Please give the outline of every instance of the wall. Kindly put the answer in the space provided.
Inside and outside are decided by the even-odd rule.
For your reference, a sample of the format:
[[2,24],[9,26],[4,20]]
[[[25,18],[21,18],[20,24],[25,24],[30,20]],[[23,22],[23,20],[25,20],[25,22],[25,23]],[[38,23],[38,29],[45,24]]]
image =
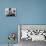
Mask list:
[[[7,37],[9,33],[10,32],[16,32],[17,33],[18,32],[17,28],[17,24],[46,24],[46,0],[0,0],[0,44],[5,44],[6,43],[7,45],[8,41]],[[16,12],[16,17],[6,17],[4,13],[5,8],[7,8],[8,7],[15,7],[17,11],[16,10],[17,14]],[[16,38],[16,42],[17,44],[17,40]]]

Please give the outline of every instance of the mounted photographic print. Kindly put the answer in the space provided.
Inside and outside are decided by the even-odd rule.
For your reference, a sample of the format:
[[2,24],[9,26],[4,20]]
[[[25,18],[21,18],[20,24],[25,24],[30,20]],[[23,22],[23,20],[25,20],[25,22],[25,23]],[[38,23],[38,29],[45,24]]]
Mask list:
[[5,8],[5,15],[8,16],[16,16],[16,8]]
[[21,40],[25,40],[38,41],[46,41],[46,25],[42,24],[44,25],[40,24],[42,25],[37,24],[39,25],[35,24],[37,25],[25,24],[22,24],[18,25],[18,33],[19,43]]

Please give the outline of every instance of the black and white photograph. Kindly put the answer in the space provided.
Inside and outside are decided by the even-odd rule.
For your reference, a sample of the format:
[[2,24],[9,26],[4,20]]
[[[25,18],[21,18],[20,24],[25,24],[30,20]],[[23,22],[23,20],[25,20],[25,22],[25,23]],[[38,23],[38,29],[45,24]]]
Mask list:
[[5,15],[8,16],[16,16],[16,8],[5,8]]

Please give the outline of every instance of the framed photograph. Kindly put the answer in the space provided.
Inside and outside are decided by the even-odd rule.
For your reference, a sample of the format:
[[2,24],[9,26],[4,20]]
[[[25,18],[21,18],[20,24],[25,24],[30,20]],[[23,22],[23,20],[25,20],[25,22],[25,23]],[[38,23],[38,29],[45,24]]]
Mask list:
[[46,25],[44,24],[19,24],[18,27],[18,40],[19,42],[23,40],[27,40],[36,41],[46,41]]
[[16,16],[16,8],[5,8],[5,15],[8,16]]

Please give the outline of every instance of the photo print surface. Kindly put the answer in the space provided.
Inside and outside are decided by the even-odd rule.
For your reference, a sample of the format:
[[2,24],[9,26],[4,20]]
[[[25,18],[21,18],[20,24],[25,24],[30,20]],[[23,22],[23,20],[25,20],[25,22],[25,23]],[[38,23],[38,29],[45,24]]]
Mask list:
[[[33,25],[27,24],[21,25],[21,24],[17,27],[21,29],[18,30],[20,31],[20,35],[19,39],[21,40],[25,40],[38,41],[46,41],[46,25]],[[18,31],[18,33],[19,33],[19,32]]]
[[8,16],[16,16],[16,8],[5,8],[5,15]]

